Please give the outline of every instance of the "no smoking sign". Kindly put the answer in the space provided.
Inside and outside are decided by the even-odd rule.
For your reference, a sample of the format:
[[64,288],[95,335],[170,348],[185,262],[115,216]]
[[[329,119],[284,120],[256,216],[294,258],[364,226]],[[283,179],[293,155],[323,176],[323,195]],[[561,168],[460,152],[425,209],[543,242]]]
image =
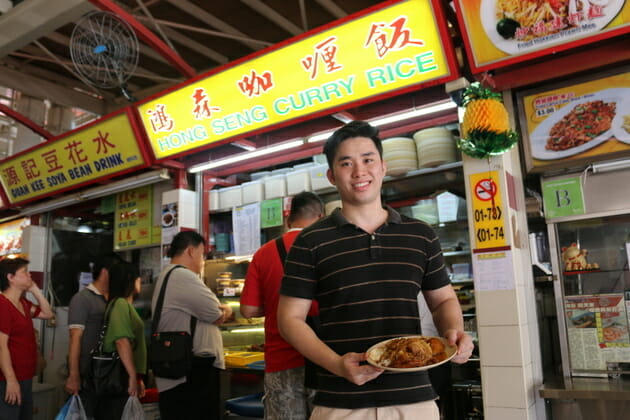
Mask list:
[[473,229],[477,249],[485,249],[497,247],[506,246],[507,242],[502,199],[500,190],[497,181],[499,177],[498,171],[492,171],[488,172],[480,173],[470,175],[470,181],[472,201]]
[[474,188],[474,192],[477,199],[484,201],[490,201],[496,196],[497,192],[497,186],[495,182],[491,179],[486,178],[478,181]]

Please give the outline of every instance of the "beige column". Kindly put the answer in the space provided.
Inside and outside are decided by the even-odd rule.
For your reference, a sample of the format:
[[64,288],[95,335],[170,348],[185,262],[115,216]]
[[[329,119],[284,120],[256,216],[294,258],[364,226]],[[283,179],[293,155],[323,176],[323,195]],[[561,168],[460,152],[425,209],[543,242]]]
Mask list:
[[[517,420],[546,419],[544,401],[538,395],[538,389],[542,383],[542,367],[536,309],[533,274],[530,258],[523,178],[522,177],[518,145],[506,153],[487,159],[477,159],[464,156],[463,161],[466,189],[472,258],[478,262],[483,250],[477,249],[478,243],[473,209],[474,187],[471,183],[471,176],[495,171],[497,191],[502,202],[500,207],[506,244],[509,248],[499,266],[501,270],[486,274],[474,272],[476,310],[481,362],[481,377],[485,420]],[[499,272],[501,273],[497,287],[489,280]],[[507,110],[515,109],[508,101],[510,95],[505,95]]]

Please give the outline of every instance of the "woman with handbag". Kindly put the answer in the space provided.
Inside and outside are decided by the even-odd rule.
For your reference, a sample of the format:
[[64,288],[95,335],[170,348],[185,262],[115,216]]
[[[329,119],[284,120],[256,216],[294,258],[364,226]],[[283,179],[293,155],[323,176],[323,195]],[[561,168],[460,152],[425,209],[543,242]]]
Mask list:
[[147,351],[144,330],[144,323],[132,305],[134,298],[140,293],[141,281],[137,267],[129,263],[119,263],[113,265],[110,269],[108,312],[108,324],[103,343],[103,351],[108,352],[117,352],[128,375],[127,395],[111,396],[110,413],[104,418],[111,419],[120,419],[126,402],[129,396],[144,397],[145,387],[142,377],[146,372],[147,360]]
[[[32,281],[28,268],[28,260],[21,258],[8,259],[0,260],[0,420],[31,420],[33,415],[32,379],[35,375],[37,363],[37,347],[35,333],[32,322],[32,318],[51,319],[54,315],[50,305],[36,284]],[[37,305],[24,298],[25,292],[30,292],[37,301]]]

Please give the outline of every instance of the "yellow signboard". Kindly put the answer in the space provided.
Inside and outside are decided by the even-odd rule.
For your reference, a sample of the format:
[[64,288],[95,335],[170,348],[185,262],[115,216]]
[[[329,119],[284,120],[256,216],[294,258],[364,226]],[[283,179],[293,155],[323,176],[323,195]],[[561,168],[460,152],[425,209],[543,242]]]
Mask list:
[[473,218],[474,234],[476,242],[476,249],[485,249],[506,246],[507,244],[502,200],[500,190],[498,183],[498,171],[491,171],[482,173],[470,175],[470,185],[472,189],[473,205]]
[[152,186],[146,186],[124,192],[116,195],[115,225],[114,234],[114,249],[118,251],[126,249],[152,245],[153,243],[152,229],[153,215],[153,201]]
[[38,197],[65,190],[125,171],[146,165],[145,159],[137,142],[135,133],[128,114],[124,112],[103,121],[75,131],[68,135],[38,146],[14,156],[0,164],[0,181],[11,204],[26,202]]
[[205,147],[209,144],[340,107],[351,102],[372,100],[386,92],[409,90],[423,84],[449,80],[456,77],[456,68],[449,37],[441,35],[446,33],[439,3],[431,0],[409,0],[391,3],[379,9],[374,9],[352,20],[267,52],[243,63],[189,83],[174,91],[142,104],[138,108],[156,159],[163,159]]

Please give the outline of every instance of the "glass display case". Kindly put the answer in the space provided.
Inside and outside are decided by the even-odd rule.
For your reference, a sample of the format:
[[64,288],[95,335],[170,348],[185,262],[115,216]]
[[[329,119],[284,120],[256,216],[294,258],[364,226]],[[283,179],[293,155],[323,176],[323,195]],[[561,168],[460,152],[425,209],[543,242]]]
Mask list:
[[556,239],[557,261],[562,292],[560,306],[563,310],[566,332],[568,359],[571,376],[592,376],[605,375],[621,363],[630,363],[630,338],[628,317],[630,302],[630,278],[628,270],[628,253],[630,249],[630,214],[592,218],[553,224],[554,235]]

